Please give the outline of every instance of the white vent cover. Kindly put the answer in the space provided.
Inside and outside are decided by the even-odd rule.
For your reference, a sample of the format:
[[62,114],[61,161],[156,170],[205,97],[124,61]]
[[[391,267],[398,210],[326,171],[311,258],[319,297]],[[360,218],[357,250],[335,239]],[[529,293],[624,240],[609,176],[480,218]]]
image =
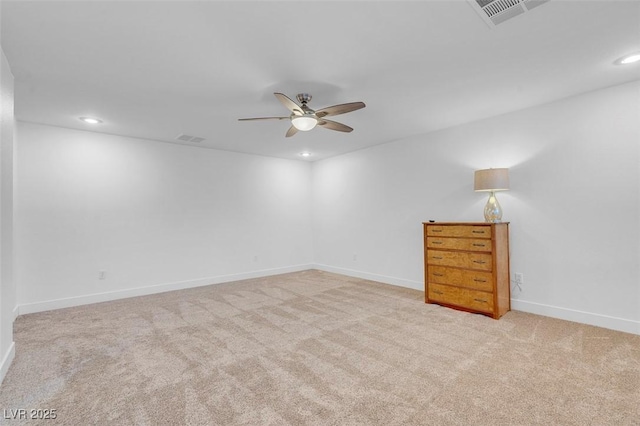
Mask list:
[[180,134],[174,139],[186,142],[199,143],[205,140],[205,138],[188,135],[184,134]]
[[485,22],[492,28],[499,24],[516,16],[520,15],[548,2],[550,0],[468,0],[471,5]]

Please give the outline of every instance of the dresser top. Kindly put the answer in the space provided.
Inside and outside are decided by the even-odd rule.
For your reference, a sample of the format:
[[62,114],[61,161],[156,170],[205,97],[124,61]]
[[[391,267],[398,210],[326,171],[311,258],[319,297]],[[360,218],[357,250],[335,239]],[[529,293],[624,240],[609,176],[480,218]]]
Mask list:
[[428,225],[470,225],[474,226],[481,225],[507,225],[511,222],[499,222],[495,223],[489,222],[441,222],[435,221],[437,222],[423,222],[423,224]]

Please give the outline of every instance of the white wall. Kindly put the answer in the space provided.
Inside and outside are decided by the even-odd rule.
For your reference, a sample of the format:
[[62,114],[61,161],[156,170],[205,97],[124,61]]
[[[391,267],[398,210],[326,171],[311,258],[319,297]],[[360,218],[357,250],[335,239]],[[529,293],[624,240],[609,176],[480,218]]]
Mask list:
[[314,163],[312,174],[315,259],[322,269],[423,289],[423,250],[421,222],[431,219],[442,221],[482,221],[487,193],[473,193],[473,170],[492,167],[510,167],[511,191],[497,194],[504,211],[503,221],[510,221],[511,249],[511,271],[524,273],[524,287],[512,290],[513,308],[607,327],[640,334],[640,83],[636,82],[581,95],[549,104],[428,134],[393,142]]
[[[524,273],[524,288],[512,290],[513,308],[628,331],[640,334],[640,138],[639,105],[640,81],[461,126],[390,143],[314,163],[308,163],[195,148],[18,122],[15,215],[15,276],[21,313],[313,267],[423,289],[422,221],[429,220],[480,221],[487,195],[472,192],[473,171],[483,167],[510,167],[512,191],[498,194],[511,228],[511,271]],[[106,280],[98,280],[98,270],[106,270]]]
[[[18,122],[17,131],[16,201],[15,206],[16,275],[20,313],[24,313],[122,297],[310,268],[312,261],[312,227],[310,221],[310,163],[205,149]],[[106,270],[106,279],[98,280],[99,270]]]
[[14,310],[16,302],[15,287],[13,276],[13,139],[14,118],[13,76],[4,53],[0,48],[0,383],[4,377],[15,353],[13,338],[13,330]]

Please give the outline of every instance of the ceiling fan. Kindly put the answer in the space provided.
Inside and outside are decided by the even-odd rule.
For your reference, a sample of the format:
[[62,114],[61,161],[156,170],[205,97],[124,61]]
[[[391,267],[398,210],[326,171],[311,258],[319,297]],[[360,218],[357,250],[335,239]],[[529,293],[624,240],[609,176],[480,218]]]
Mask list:
[[316,110],[310,108],[306,105],[312,98],[311,94],[303,93],[297,94],[298,104],[282,93],[273,93],[276,97],[285,107],[291,111],[290,116],[277,117],[242,118],[238,121],[265,120],[273,119],[282,120],[289,119],[292,123],[286,134],[286,138],[294,135],[299,131],[308,131],[313,129],[317,125],[327,129],[345,132],[352,132],[353,128],[335,121],[325,119],[325,117],[348,113],[365,107],[364,102],[355,102],[336,105]]

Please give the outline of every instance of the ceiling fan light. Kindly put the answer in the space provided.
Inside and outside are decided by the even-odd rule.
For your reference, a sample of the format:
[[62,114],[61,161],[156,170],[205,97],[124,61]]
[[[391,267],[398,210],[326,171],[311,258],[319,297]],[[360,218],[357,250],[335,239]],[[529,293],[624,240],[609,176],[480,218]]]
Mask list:
[[312,116],[304,115],[306,116],[296,116],[291,118],[292,125],[300,131],[308,131],[313,129],[317,124],[317,119]]

